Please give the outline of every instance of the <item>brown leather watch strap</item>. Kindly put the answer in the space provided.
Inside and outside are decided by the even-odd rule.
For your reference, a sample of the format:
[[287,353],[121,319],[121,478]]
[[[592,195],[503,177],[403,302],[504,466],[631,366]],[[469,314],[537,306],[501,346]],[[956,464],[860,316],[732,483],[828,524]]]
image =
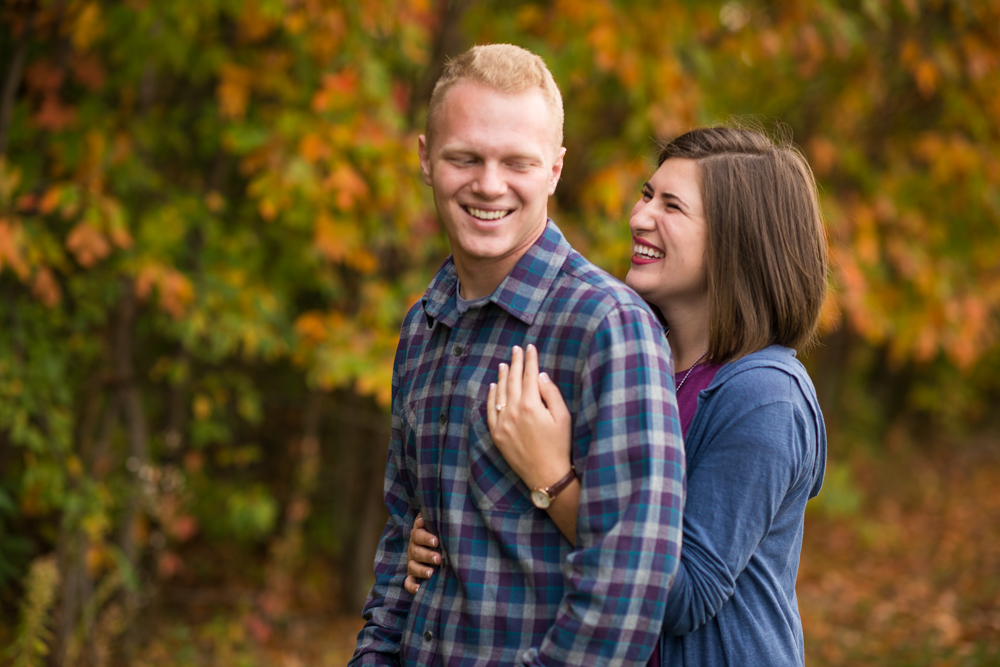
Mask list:
[[578,477],[574,467],[572,465],[570,471],[561,479],[554,484],[544,489],[550,497],[554,499],[559,493],[575,479]]

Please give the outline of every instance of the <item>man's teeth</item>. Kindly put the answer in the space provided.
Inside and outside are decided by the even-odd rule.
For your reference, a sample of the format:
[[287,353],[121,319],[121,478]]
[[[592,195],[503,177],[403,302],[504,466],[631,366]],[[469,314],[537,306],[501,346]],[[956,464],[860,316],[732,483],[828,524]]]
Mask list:
[[496,220],[505,216],[510,212],[506,210],[490,211],[469,207],[467,207],[467,211],[474,217],[484,220]]
[[634,244],[633,253],[650,258],[664,258],[666,254],[652,247],[639,244]]

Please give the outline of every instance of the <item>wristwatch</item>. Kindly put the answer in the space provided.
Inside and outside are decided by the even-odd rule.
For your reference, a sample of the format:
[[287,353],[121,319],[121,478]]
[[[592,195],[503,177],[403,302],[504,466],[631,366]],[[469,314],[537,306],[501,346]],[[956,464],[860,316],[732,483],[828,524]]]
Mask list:
[[574,467],[572,465],[569,473],[557,482],[547,487],[540,487],[532,489],[530,496],[532,501],[535,506],[541,509],[547,509],[558,494],[575,479],[578,477]]

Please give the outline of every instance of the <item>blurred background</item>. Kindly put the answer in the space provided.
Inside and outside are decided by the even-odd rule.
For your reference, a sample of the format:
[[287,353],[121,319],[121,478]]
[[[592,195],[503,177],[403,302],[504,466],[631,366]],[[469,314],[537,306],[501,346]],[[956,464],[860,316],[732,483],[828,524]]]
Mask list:
[[566,167],[549,212],[579,250],[620,278],[631,255],[626,214],[654,165],[655,141],[735,115],[788,124],[819,178],[830,243],[832,292],[823,313],[822,344],[805,355],[826,415],[831,443],[825,489],[810,506],[798,589],[810,665],[998,665],[1000,655],[1000,0],[479,1],[436,0],[0,0],[0,656],[13,665],[342,665],[352,652],[384,512],[381,502],[392,361],[401,319],[449,251],[415,154],[430,90],[444,60],[479,42],[513,42],[545,58],[566,98]]

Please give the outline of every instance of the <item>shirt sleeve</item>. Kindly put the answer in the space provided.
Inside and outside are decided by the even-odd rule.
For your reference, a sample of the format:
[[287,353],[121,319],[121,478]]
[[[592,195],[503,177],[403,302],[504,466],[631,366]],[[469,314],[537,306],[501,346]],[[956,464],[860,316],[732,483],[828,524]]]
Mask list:
[[352,667],[375,665],[401,665],[400,646],[413,596],[402,586],[406,575],[407,551],[409,534],[418,511],[412,501],[413,495],[405,471],[403,430],[404,418],[399,399],[398,371],[402,352],[398,351],[393,373],[392,396],[392,429],[385,476],[384,497],[389,517],[380,539],[374,563],[375,581],[367,599],[362,615],[366,622],[359,634],[355,653],[348,665]]
[[577,549],[571,553],[563,567],[566,591],[556,619],[540,646],[525,651],[521,660],[528,665],[645,665],[656,647],[667,594],[679,562],[685,462],[671,371],[670,353],[661,330],[650,313],[638,307],[613,310],[595,333],[585,362],[574,425],[574,463],[582,481],[577,524]]
[[[787,400],[777,400],[767,403],[756,400],[753,405],[739,411],[726,409],[720,415],[713,412],[705,438],[690,438],[691,460],[687,485],[687,502],[683,518],[684,546],[680,567],[667,603],[662,631],[667,635],[682,635],[697,629],[715,616],[735,591],[736,581],[771,528],[774,519],[793,485],[803,482],[808,437],[804,437],[805,428],[792,403]],[[729,405],[747,405],[738,398],[719,392],[711,400]],[[768,396],[767,386],[745,386],[738,390]],[[786,376],[780,376],[786,384],[792,380]]]

